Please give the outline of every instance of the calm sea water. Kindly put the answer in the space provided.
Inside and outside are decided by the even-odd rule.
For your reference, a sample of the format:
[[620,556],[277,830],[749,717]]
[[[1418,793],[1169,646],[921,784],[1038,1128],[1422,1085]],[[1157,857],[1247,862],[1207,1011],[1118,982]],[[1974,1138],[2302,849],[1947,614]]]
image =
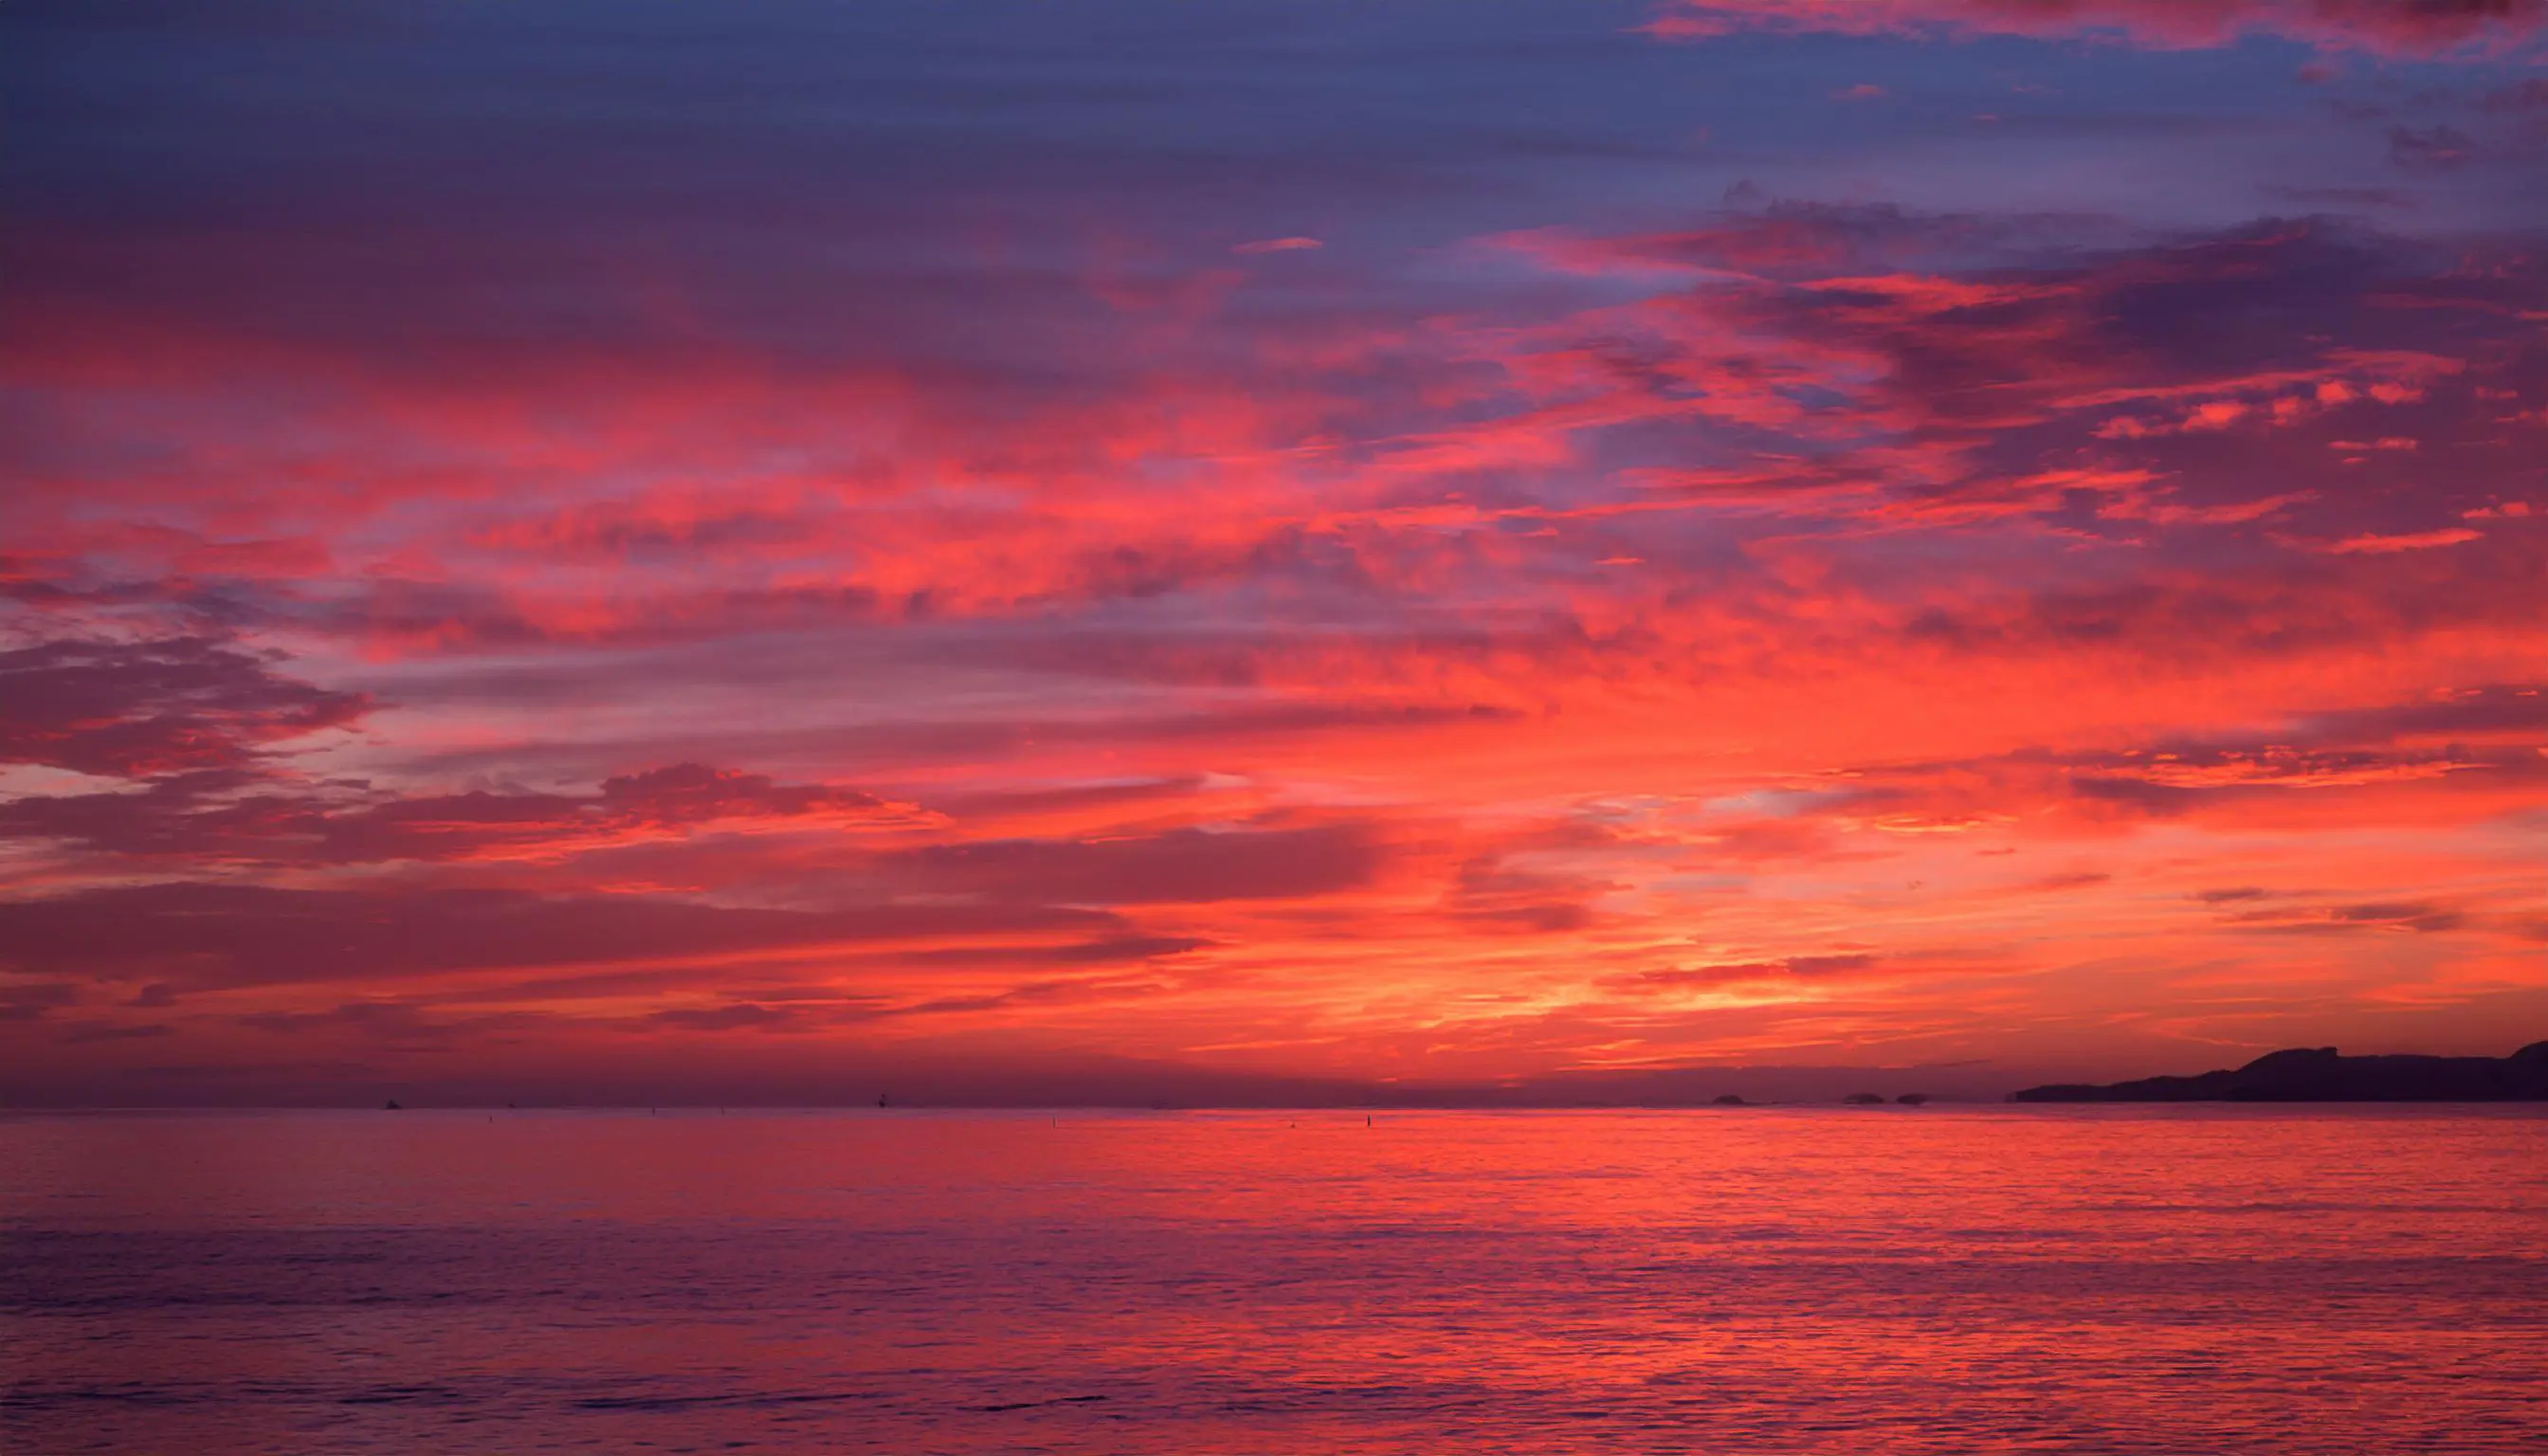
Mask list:
[[1927,1109],[1362,1115],[1356,1114],[460,1113],[109,1116],[0,1120],[0,1451],[227,1453],[623,1451],[1218,1453],[1719,1452],[2441,1453],[2548,1450],[2548,1115],[2502,1110]]

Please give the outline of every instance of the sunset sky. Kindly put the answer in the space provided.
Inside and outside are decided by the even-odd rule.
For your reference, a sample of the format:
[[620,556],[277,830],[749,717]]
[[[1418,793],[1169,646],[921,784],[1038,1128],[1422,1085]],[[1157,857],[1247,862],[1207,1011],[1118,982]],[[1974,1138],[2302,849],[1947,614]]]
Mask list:
[[2548,13],[2544,0],[9,0],[0,44],[0,1098],[59,1102],[609,1095],[798,1098],[1119,1076],[1481,1082],[1687,1065],[1976,1065],[2005,1078],[2203,1070],[2284,1046],[2501,1053],[2548,1035]]

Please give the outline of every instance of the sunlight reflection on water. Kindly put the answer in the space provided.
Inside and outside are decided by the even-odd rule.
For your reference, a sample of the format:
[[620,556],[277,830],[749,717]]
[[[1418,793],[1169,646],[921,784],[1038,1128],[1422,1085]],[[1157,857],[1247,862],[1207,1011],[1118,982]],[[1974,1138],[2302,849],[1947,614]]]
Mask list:
[[0,1449],[35,1451],[699,1450],[939,1452],[2514,1452],[2548,1439],[2548,1114],[2518,1109],[1935,1108],[1570,1113],[461,1113],[110,1116],[0,1120]]

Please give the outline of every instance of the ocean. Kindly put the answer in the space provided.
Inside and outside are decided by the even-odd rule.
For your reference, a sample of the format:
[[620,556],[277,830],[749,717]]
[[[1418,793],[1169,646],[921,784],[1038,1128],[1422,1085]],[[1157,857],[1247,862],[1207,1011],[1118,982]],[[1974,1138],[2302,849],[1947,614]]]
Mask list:
[[2548,1448],[2548,1109],[2527,1108],[1932,1107],[1357,1113],[817,1111],[207,1113],[0,1117],[0,1452],[229,1453],[410,1452],[1348,1453],[2535,1453]]

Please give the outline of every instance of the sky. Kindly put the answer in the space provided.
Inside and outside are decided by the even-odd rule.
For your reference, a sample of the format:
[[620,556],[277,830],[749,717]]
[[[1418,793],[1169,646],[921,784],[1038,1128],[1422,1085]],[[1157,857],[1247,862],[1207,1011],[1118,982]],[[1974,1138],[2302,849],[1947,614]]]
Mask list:
[[2203,1070],[2290,1045],[2499,1054],[2548,1034],[2548,15],[2542,0],[12,0],[0,25],[0,1099],[24,1103],[320,1101],[368,1097],[863,1100],[897,1086],[956,1095],[1248,1097],[1286,1086],[1494,1086],[1691,1067],[1961,1067],[1978,1083]]

